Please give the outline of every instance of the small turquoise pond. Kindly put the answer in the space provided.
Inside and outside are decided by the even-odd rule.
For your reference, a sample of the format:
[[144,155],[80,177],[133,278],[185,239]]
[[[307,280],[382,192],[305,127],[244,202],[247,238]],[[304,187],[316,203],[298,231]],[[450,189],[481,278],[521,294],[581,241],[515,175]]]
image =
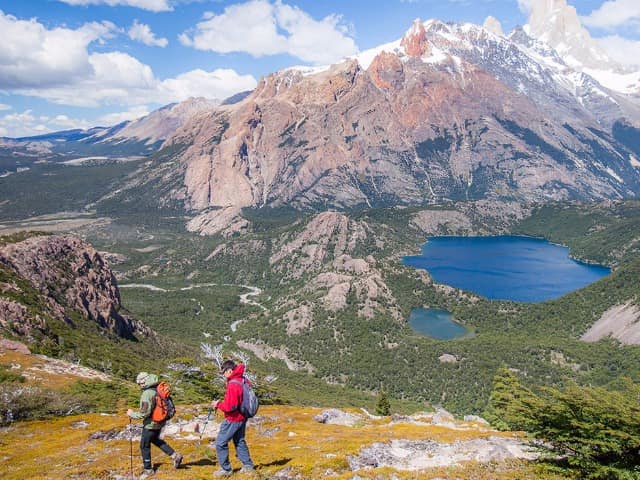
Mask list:
[[451,313],[445,310],[416,308],[411,311],[409,322],[409,326],[415,331],[423,335],[433,338],[443,340],[449,340],[462,337],[469,335],[468,330],[462,325],[454,321]]

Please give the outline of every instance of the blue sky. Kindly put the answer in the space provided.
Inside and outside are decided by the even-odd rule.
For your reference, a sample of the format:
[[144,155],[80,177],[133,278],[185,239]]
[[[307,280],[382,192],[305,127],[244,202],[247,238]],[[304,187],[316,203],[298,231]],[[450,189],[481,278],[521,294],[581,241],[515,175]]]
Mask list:
[[[483,23],[488,14],[497,17],[506,32],[527,22],[527,9],[531,2],[550,0],[281,0],[0,0],[0,29],[3,43],[0,49],[0,136],[25,136],[72,128],[113,124],[145,114],[162,105],[195,96],[224,97],[253,87],[261,76],[291,65],[311,65],[332,63],[348,55],[400,38],[415,18]],[[568,0],[578,11],[594,37],[603,38],[617,53],[630,58],[640,58],[640,0]]]

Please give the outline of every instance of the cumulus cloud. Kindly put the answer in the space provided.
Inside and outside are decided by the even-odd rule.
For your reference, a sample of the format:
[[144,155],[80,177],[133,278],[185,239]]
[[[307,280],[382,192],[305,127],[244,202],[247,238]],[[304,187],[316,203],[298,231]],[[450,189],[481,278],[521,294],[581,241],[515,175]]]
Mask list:
[[60,0],[61,2],[75,6],[99,5],[118,6],[128,6],[156,12],[169,11],[174,10],[168,0]]
[[0,10],[0,29],[3,33],[3,44],[0,50],[0,90],[26,86],[43,87],[67,82],[69,78],[80,77],[89,74],[91,69],[87,47],[90,43],[112,36],[116,26],[108,22],[86,24],[75,30],[64,28],[47,29],[34,19],[28,20],[20,20],[11,15],[6,15]]
[[31,109],[26,111],[8,114],[0,117],[0,136],[22,137],[39,135],[54,131],[73,129],[85,129],[90,127],[89,122],[83,119],[77,119],[71,118],[65,115],[58,115],[54,117],[40,116],[36,116]]
[[157,88],[158,94],[161,98],[172,98],[176,101],[182,101],[192,97],[201,97],[225,99],[236,93],[249,90],[253,90],[257,84],[256,79],[251,75],[240,75],[232,69],[219,69],[209,72],[200,69],[196,69],[182,74],[174,78],[167,79],[162,81]]
[[317,64],[332,63],[357,52],[356,44],[350,36],[348,27],[344,25],[340,16],[330,15],[321,20],[316,20],[298,7],[288,5],[279,0],[272,3],[268,0],[253,0],[248,2],[229,6],[219,15],[210,13],[192,30],[179,35],[179,39],[183,45],[202,50],[212,51],[220,53],[245,52],[255,57],[280,54],[289,54],[306,62]]
[[169,41],[165,38],[157,38],[151,29],[149,25],[140,23],[135,19],[134,22],[128,31],[128,36],[133,40],[138,41],[146,45],[151,46],[166,47]]
[[95,67],[95,75],[69,85],[42,89],[24,89],[19,93],[43,98],[58,104],[86,107],[97,107],[103,105],[138,105],[151,103],[162,104],[183,101],[194,96],[223,99],[237,92],[254,89],[258,81],[251,75],[241,75],[230,69],[220,69],[212,71],[194,70],[163,80],[156,78],[150,68],[127,54],[120,53],[94,54],[91,59]]
[[605,29],[612,29],[622,26],[631,26],[640,27],[640,3],[636,0],[610,0],[602,4],[598,9],[593,11],[588,15],[581,18],[582,21],[586,26]]
[[632,67],[640,66],[640,59],[638,56],[638,52],[640,52],[640,41],[633,40],[616,35],[595,39],[606,51],[609,56],[614,60],[624,65]]
[[10,110],[13,108],[9,105],[3,104],[0,104],[0,111],[6,110]]
[[0,50],[0,89],[7,92],[39,97],[59,104],[90,107],[109,105],[134,106],[150,103],[164,104],[183,100],[195,95],[217,98],[224,98],[240,91],[254,88],[257,82],[252,75],[241,75],[232,70],[195,70],[167,79],[158,79],[150,67],[127,53],[115,51],[90,53],[88,49],[90,43],[107,38],[116,30],[113,25],[95,23],[87,24],[75,30],[60,28],[49,30],[35,20],[22,21],[0,12],[0,29],[3,33],[3,46]]

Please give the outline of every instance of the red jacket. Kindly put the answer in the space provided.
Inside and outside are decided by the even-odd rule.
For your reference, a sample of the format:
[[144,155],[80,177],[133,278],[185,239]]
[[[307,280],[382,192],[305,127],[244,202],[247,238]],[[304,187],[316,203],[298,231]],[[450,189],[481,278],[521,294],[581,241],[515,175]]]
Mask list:
[[217,406],[216,408],[224,412],[225,419],[230,422],[241,422],[245,420],[245,417],[241,414],[239,410],[242,399],[242,385],[236,382],[243,382],[243,376],[245,368],[244,364],[237,364],[232,372],[231,376],[227,379],[226,390],[224,398]]

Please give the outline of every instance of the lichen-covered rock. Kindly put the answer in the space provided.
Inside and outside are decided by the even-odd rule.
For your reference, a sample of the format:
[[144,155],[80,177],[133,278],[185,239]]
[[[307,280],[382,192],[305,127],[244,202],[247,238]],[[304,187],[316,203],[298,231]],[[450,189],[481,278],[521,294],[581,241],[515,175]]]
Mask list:
[[353,426],[363,421],[363,417],[361,415],[345,412],[341,410],[332,408],[322,411],[319,415],[314,416],[314,420],[320,423],[336,425]]
[[389,467],[399,470],[412,471],[435,467],[455,466],[467,461],[474,461],[482,463],[512,459],[535,459],[540,455],[522,440],[506,437],[490,436],[492,437],[457,441],[450,443],[440,443],[433,440],[415,440],[397,439],[385,443],[377,442],[362,449],[358,455],[348,457],[349,467],[354,471],[371,468]]
[[98,252],[86,241],[71,235],[50,236],[33,236],[16,243],[10,243],[0,246],[0,265],[22,279],[37,293],[42,315],[16,301],[0,293],[0,326],[30,339],[36,331],[46,335],[49,331],[45,315],[74,326],[69,312],[75,311],[85,318],[121,337],[132,337],[135,331],[147,335],[153,333],[143,324],[120,315],[120,295],[113,272]]

